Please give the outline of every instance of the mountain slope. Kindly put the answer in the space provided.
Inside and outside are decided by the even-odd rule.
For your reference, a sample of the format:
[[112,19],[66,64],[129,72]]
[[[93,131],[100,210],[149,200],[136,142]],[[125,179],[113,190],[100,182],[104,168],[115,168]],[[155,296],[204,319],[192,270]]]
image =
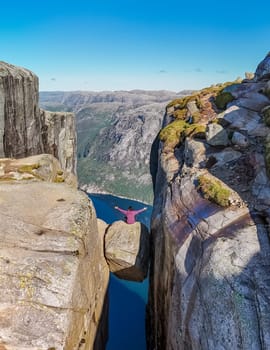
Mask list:
[[81,185],[88,185],[91,190],[101,190],[124,196],[135,198],[148,202],[152,202],[152,184],[149,167],[149,162],[152,143],[160,130],[166,104],[171,100],[191,92],[186,90],[180,93],[165,91],[152,91],[134,90],[132,91],[100,92],[40,92],[40,105],[48,110],[59,110],[72,111],[76,113],[76,118],[78,138],[78,177]]

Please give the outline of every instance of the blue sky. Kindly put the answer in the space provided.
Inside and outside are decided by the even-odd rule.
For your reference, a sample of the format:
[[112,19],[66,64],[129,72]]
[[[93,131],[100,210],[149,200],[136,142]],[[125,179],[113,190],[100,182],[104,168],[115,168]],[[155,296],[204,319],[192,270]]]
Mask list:
[[40,90],[117,90],[146,89],[164,89],[178,91],[185,89],[198,89],[217,83],[232,80],[240,76],[244,77],[245,72],[254,72],[258,64],[270,50],[270,22],[269,17],[270,1],[262,0],[258,3],[239,0],[216,1],[134,0],[75,0],[41,0],[10,0],[1,4],[0,38],[1,60],[30,69],[39,76]]

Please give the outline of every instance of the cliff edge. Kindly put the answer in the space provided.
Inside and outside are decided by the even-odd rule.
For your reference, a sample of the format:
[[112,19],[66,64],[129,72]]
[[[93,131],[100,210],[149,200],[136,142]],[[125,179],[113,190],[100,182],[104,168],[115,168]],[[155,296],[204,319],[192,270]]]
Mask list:
[[269,229],[270,211],[269,150],[270,72],[269,67],[270,55],[266,55],[251,79],[216,85],[197,92],[186,98],[174,100],[167,106],[164,127],[159,134],[160,142],[159,150],[152,158],[158,157],[158,171],[154,174],[155,198],[152,219],[152,259],[150,277],[150,292],[148,308],[148,349],[174,349],[214,350],[219,349],[265,349],[270,347],[270,285],[269,281],[270,261]]
[[76,140],[74,116],[72,113],[52,113],[38,109],[38,78],[28,70],[0,62],[0,234],[1,238],[0,259],[0,348],[4,350],[22,349],[42,350],[105,349],[107,338],[108,301],[107,294],[109,271],[104,255],[103,238],[98,232],[95,210],[89,198],[81,191],[77,191],[76,164]]
[[0,157],[7,157],[20,158],[43,153],[53,154],[60,162],[62,168],[76,174],[77,155],[76,154],[76,134],[74,114],[63,112],[54,113],[39,109],[38,77],[29,70],[0,61]]

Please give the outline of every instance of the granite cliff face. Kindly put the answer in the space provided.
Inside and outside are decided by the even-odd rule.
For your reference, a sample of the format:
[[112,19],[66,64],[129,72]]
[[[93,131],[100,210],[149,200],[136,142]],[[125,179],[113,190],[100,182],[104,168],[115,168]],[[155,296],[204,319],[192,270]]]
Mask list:
[[0,345],[2,349],[94,349],[104,349],[106,341],[107,311],[107,292],[109,273],[103,250],[103,240],[99,237],[95,211],[87,196],[76,188],[76,183],[68,181],[70,174],[62,170],[58,161],[52,155],[39,155],[17,160],[5,158],[0,160],[1,167],[0,182],[0,200],[1,268],[0,277],[1,281],[0,294]]
[[269,223],[270,219],[269,142],[269,113],[270,109],[269,78],[269,54],[259,65],[254,78],[204,89],[187,98],[172,101],[167,107],[164,127],[160,133],[160,148],[152,158],[159,157],[158,169],[154,177],[155,189],[154,209],[152,219],[152,259],[150,277],[150,295],[148,307],[148,349],[192,349],[196,350],[233,349],[270,349],[270,284],[269,280],[270,264]]
[[[95,211],[88,197],[81,191],[77,191],[76,164],[76,141],[74,115],[70,113],[54,113],[38,110],[38,78],[30,71],[1,62],[0,67],[0,233],[1,237],[0,272],[0,349],[31,349],[35,350],[62,349],[104,349],[107,341],[108,300],[107,295],[109,268],[104,257],[103,238],[98,233],[97,221]],[[24,158],[27,154],[32,156]]]
[[74,115],[68,113],[52,113],[45,111],[40,111],[38,104],[39,103],[38,84],[38,77],[30,71],[26,69],[14,66],[4,62],[0,62],[0,157],[9,157],[20,158],[32,155],[44,153],[52,154],[59,159],[62,168],[76,174],[76,136]]
[[153,196],[151,178],[149,174],[149,156],[152,144],[161,126],[165,106],[170,100],[185,95],[186,90],[178,94],[166,91],[152,91],[135,90],[131,91],[101,92],[40,92],[40,103],[43,108],[51,110],[57,110],[65,108],[66,111],[72,111],[76,113],[76,117],[78,137],[78,171],[80,184],[93,190],[103,190],[117,194],[146,201],[151,203]]

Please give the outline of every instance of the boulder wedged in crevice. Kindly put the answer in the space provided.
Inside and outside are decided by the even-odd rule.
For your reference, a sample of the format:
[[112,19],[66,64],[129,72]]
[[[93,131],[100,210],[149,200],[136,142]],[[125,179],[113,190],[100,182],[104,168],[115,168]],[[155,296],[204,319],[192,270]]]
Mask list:
[[149,234],[146,226],[139,222],[132,224],[127,224],[122,221],[116,221],[107,228],[105,236],[105,257],[109,266],[110,271],[114,273],[119,278],[132,281],[143,281],[147,276],[149,260]]

